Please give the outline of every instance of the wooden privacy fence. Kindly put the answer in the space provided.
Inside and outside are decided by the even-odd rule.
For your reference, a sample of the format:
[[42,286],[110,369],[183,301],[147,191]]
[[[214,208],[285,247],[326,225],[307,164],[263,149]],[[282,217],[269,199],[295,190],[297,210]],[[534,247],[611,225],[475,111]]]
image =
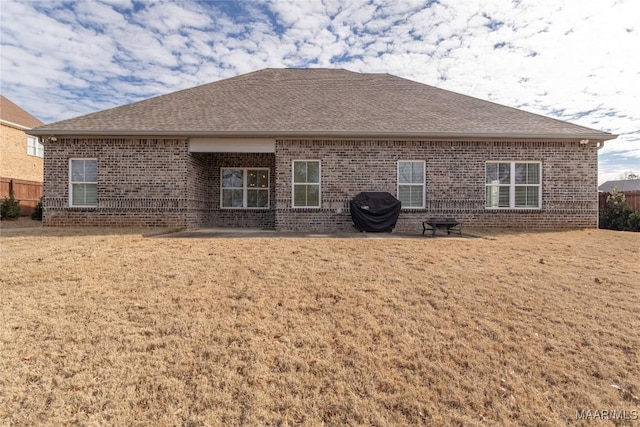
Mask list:
[[19,201],[21,208],[20,216],[30,216],[35,207],[41,199],[43,192],[43,184],[39,182],[20,180],[8,178],[0,178],[0,199],[8,196],[13,192],[15,198]]
[[[632,210],[636,211],[640,211],[640,191],[636,190],[637,191],[630,191],[622,192],[625,196],[627,203]],[[607,198],[610,194],[609,192],[599,192],[599,209],[601,210],[605,209]]]

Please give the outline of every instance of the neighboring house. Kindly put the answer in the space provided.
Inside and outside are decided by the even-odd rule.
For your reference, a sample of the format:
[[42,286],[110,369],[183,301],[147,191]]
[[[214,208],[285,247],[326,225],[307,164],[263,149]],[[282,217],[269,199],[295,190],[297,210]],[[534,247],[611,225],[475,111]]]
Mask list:
[[194,227],[260,227],[281,230],[336,231],[352,230],[348,201],[361,191],[388,191],[403,202],[396,230],[419,232],[425,217],[451,216],[470,226],[551,228],[566,227],[598,227],[597,148],[617,136],[447,91],[387,74],[362,74],[339,69],[267,69],[29,130],[29,134],[42,137],[45,145],[45,225],[136,225]]
[[628,179],[626,180],[613,180],[607,181],[599,186],[598,190],[602,192],[606,192],[610,193],[615,189],[620,192],[629,192],[640,191],[640,179]]
[[43,122],[39,120],[0,94],[0,198],[4,198],[12,192],[21,203],[21,215],[29,215],[42,196],[43,168],[43,147],[35,136],[27,135],[26,130],[43,125]]

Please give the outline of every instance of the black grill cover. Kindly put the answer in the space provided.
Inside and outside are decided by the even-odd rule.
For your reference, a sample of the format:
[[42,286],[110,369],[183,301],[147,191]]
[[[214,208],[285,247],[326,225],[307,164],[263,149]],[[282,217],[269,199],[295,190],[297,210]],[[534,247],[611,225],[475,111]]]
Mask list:
[[374,232],[391,232],[395,226],[401,209],[401,202],[388,192],[361,192],[350,201],[350,210],[353,223],[356,228],[361,231]]

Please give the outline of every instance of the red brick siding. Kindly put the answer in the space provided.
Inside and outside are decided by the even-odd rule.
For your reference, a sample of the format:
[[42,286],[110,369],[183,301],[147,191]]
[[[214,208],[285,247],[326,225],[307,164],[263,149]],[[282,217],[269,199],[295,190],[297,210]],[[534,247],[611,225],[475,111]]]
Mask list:
[[[426,208],[418,210],[402,210],[396,229],[402,231],[417,231],[423,218],[431,216],[454,216],[470,226],[557,228],[597,227],[597,152],[595,146],[583,147],[577,142],[559,142],[523,141],[516,142],[456,141],[374,141],[278,140],[276,144],[277,203],[276,228],[283,230],[302,230],[323,231],[352,229],[349,215],[344,209],[353,196],[362,191],[387,191],[397,196],[397,160],[424,160],[426,164]],[[491,160],[516,160],[541,161],[543,175],[542,210],[485,210],[485,162]],[[322,166],[322,209],[291,209],[291,162],[295,159],[320,159]]]
[[[396,196],[397,160],[424,160],[426,164],[426,209],[402,210],[396,230],[418,232],[423,219],[430,216],[454,216],[470,226],[557,228],[597,227],[598,208],[597,187],[597,151],[594,145],[582,146],[577,142],[503,141],[433,141],[317,140],[281,139],[276,141],[276,154],[204,153],[189,153],[186,139],[61,138],[56,142],[47,143],[45,151],[44,225],[86,225],[109,226],[138,225],[182,227],[210,226],[275,228],[281,230],[344,231],[353,230],[348,209],[348,201],[360,191],[387,191]],[[488,210],[484,208],[484,163],[489,160],[518,161],[541,161],[543,174],[542,209],[533,211],[505,210]],[[269,210],[220,210],[220,167],[266,167],[270,168],[271,196]],[[291,164],[294,159],[320,159],[322,166],[322,209],[292,209],[291,204]],[[68,198],[68,162],[70,158],[98,158],[98,206],[94,208],[70,208]]]
[[[208,179],[208,217],[206,225],[216,227],[237,227],[266,228],[271,229],[275,227],[275,157],[273,153],[205,153],[200,155],[207,159]],[[220,209],[220,190],[221,168],[234,168],[269,168],[270,190],[270,209]]]
[[[44,226],[156,226],[187,227],[187,210],[190,205],[187,175],[193,167],[190,163],[186,140],[182,139],[75,138],[60,138],[55,142],[47,143],[45,151],[44,178]],[[98,206],[94,208],[69,208],[69,162],[70,158],[98,158]]]

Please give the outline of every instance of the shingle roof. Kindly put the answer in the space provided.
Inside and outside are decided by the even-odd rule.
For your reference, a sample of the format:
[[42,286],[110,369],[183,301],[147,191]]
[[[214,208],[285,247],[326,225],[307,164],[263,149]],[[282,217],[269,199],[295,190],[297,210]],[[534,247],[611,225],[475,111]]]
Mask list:
[[612,192],[616,187],[619,192],[640,191],[640,179],[629,179],[627,180],[615,180],[607,181],[599,186],[597,190],[604,192]]
[[0,120],[21,126],[25,128],[34,128],[43,125],[43,122],[33,116],[5,97],[0,94]]
[[488,135],[575,138],[612,139],[615,135],[591,129],[448,91],[387,74],[366,74],[337,69],[266,69],[95,113],[47,125],[32,132],[40,136],[71,134],[104,134],[122,135],[128,134],[204,136],[259,135],[263,136],[294,135],[351,135],[479,136]]

